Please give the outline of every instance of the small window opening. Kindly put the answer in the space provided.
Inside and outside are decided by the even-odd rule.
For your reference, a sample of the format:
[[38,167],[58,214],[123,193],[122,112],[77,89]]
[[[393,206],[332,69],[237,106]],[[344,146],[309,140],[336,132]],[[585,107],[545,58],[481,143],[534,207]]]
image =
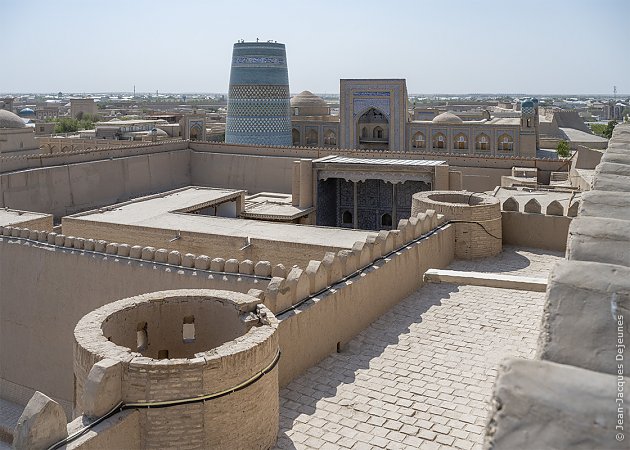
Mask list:
[[167,359],[169,358],[169,354],[168,350],[159,350],[158,353],[158,358],[156,358],[160,360],[163,359]]
[[193,343],[195,340],[195,331],[194,316],[186,316],[183,320],[182,334],[184,343]]
[[141,352],[146,350],[148,345],[147,322],[140,322],[137,326],[137,351]]
[[342,223],[345,224],[351,224],[353,223],[353,219],[352,215],[353,214],[348,211],[344,211],[344,212],[342,215]]
[[337,353],[341,353],[341,342],[337,342],[336,347],[336,349]]
[[392,225],[392,218],[390,214],[386,213],[381,216],[381,225],[385,227],[391,227]]

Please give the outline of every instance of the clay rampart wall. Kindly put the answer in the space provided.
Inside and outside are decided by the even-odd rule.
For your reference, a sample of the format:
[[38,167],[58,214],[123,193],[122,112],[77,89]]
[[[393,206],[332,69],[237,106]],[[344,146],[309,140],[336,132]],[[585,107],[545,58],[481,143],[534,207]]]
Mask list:
[[[233,273],[209,270],[212,260],[207,256],[186,254],[86,239],[14,227],[2,227],[0,238],[0,283],[2,290],[0,301],[0,397],[21,404],[26,404],[36,389],[44,392],[64,406],[66,413],[70,414],[73,396],[72,351],[74,327],[81,317],[94,309],[118,299],[160,290],[188,288],[208,288],[247,292],[251,289],[266,289],[270,276],[254,276],[253,264],[237,264]],[[244,271],[252,273],[239,273],[239,266]]]

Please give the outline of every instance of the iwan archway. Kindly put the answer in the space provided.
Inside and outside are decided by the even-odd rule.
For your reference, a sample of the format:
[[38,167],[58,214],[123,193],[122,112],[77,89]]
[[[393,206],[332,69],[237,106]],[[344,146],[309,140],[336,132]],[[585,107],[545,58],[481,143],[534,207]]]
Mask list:
[[356,137],[357,141],[356,148],[372,150],[389,150],[390,123],[386,115],[376,108],[369,108],[358,118],[356,126]]

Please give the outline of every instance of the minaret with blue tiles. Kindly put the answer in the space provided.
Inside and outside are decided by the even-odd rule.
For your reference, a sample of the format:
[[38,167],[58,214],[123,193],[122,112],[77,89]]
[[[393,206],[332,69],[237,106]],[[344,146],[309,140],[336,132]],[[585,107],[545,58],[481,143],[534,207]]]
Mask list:
[[290,98],[286,52],[284,44],[273,42],[241,42],[234,44],[232,57],[225,139],[226,143],[240,144],[292,146],[290,109]]

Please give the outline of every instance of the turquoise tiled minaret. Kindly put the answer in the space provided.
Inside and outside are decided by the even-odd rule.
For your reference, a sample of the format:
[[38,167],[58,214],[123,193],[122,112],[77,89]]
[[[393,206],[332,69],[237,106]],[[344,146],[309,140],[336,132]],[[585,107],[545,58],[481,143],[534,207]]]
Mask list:
[[225,137],[226,143],[264,145],[279,145],[288,146],[292,145],[290,110],[290,100],[287,63],[285,45],[271,42],[240,42],[234,44],[232,58]]

